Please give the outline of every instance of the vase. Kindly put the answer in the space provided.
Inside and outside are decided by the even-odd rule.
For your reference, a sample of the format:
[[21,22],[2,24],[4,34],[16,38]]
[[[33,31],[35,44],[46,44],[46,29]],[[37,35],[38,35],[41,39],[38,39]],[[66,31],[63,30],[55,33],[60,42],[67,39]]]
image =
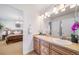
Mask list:
[[78,43],[78,38],[76,37],[77,36],[72,34],[71,37],[71,41],[74,43]]

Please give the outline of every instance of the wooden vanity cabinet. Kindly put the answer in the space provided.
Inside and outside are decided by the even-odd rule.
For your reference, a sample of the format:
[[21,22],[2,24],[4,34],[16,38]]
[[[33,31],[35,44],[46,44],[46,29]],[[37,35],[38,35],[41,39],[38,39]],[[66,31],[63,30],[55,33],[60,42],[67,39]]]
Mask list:
[[46,41],[38,38],[34,37],[34,50],[37,54],[44,55],[79,55],[79,52],[66,48],[52,43]]
[[50,52],[50,44],[47,42],[43,40],[40,40],[40,47],[41,55],[49,55],[50,54],[49,50]]
[[40,54],[40,40],[38,38],[34,37],[33,40],[34,38],[34,51],[38,54]]

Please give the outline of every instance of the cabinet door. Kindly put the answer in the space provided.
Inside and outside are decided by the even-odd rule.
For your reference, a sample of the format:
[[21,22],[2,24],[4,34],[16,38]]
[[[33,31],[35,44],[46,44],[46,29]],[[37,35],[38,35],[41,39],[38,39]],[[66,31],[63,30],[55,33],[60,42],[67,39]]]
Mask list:
[[34,51],[39,54],[40,54],[40,44],[39,39],[34,37]]
[[41,47],[40,52],[41,50],[41,55],[49,55],[49,43],[45,41],[41,40]]

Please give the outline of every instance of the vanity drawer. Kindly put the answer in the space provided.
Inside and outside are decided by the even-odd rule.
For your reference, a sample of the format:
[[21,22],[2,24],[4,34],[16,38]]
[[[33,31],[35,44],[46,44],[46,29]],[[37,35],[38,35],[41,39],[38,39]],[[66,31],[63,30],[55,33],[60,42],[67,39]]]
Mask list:
[[61,55],[75,55],[75,53],[74,53],[68,49],[65,48],[57,45],[51,44],[51,49],[55,51]]
[[41,45],[42,45],[48,48],[49,48],[50,44],[50,43],[43,40],[40,41]]

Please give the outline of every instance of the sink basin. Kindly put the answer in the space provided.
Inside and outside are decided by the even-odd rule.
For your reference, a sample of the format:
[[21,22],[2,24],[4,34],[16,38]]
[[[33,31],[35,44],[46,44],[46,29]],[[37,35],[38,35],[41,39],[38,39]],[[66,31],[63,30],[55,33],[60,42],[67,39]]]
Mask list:
[[53,38],[52,42],[59,45],[64,46],[72,44],[72,42],[67,40],[63,40],[58,38]]

